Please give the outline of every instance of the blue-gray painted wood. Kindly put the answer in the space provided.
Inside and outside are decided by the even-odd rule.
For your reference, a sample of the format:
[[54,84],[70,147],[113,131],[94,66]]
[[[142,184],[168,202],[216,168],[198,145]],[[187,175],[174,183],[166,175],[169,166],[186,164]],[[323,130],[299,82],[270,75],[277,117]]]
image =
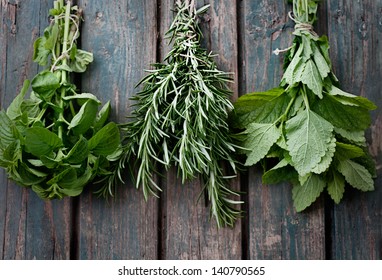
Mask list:
[[[251,168],[232,183],[235,188],[248,191],[244,196],[246,215],[233,229],[217,230],[213,221],[209,221],[209,209],[203,198],[196,204],[201,188],[197,179],[182,186],[173,169],[158,181],[164,189],[160,200],[152,198],[146,203],[140,190],[136,190],[129,179],[119,188],[115,199],[107,202],[92,195],[92,186],[79,198],[48,202],[41,201],[31,190],[21,188],[8,180],[4,171],[0,170],[0,259],[160,259],[325,259],[382,259],[381,161],[382,157],[382,64],[381,40],[382,32],[382,0],[331,0],[320,4],[319,23],[316,27],[318,34],[328,34],[331,46],[330,52],[335,72],[345,90],[370,98],[380,107],[372,113],[373,124],[367,134],[371,153],[377,164],[376,191],[368,193],[348,189],[341,205],[333,205],[327,197],[323,197],[304,213],[294,213],[290,185],[262,186],[259,168]],[[112,1],[78,0],[78,4],[83,8],[85,21],[82,26],[82,48],[94,52],[95,61],[84,76],[78,79],[84,92],[92,92],[103,101],[111,100],[113,106],[112,119],[123,122],[131,110],[129,98],[136,92],[135,85],[145,74],[143,70],[149,68],[151,63],[161,60],[169,49],[163,36],[172,20],[173,0],[132,0]],[[286,16],[291,7],[284,1],[258,0],[199,0],[197,5],[212,4],[208,14],[201,19],[204,35],[203,45],[219,55],[216,60],[221,69],[234,73],[233,98],[248,92],[267,89],[278,85],[282,72],[282,57],[272,56],[272,50],[290,46],[293,23]],[[26,78],[32,79],[39,67],[32,61],[32,44],[48,23],[48,11],[52,4],[52,0],[32,1],[7,0],[0,3],[0,106],[5,109],[17,94]]]

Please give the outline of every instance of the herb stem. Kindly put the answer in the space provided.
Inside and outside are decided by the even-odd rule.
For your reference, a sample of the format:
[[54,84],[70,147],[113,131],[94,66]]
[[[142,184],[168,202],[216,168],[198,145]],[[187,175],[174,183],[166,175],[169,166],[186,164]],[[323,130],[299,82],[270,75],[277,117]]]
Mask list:
[[[67,1],[65,13],[64,24],[64,35],[63,42],[62,55],[66,56],[68,41],[69,31],[70,17],[71,5],[71,1]],[[61,94],[59,104],[59,106],[62,110],[59,115],[59,120],[62,121],[64,120],[63,112],[64,110],[64,103],[63,99],[65,96],[66,89],[62,87],[61,92]],[[67,81],[67,73],[64,69],[61,72],[61,84],[65,84]],[[59,124],[58,132],[58,136],[61,140],[63,135],[63,130],[62,123]],[[65,56],[62,61],[62,65],[67,65],[67,58]]]

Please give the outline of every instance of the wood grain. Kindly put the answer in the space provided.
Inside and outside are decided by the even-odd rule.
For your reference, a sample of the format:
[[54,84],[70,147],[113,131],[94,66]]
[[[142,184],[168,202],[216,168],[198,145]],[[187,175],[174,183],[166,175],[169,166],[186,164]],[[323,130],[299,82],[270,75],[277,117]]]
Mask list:
[[343,89],[354,94],[365,96],[377,104],[378,109],[372,113],[372,126],[367,132],[367,138],[370,145],[370,151],[376,162],[378,177],[375,182],[376,191],[367,193],[362,193],[347,187],[343,202],[339,205],[334,207],[332,226],[332,259],[382,259],[382,207],[381,203],[382,195],[381,165],[382,161],[382,117],[381,113],[382,103],[381,79],[382,75],[382,63],[381,43],[380,39],[382,35],[381,21],[382,17],[382,1],[367,0],[363,1],[351,1],[337,0],[328,2],[329,17],[328,15],[329,37],[331,48],[331,55],[335,72],[340,81]]
[[[250,168],[248,172],[247,184],[248,200],[247,220],[244,229],[248,236],[248,242],[245,254],[249,259],[325,259],[325,232],[324,205],[322,200],[317,201],[308,211],[301,214],[295,212],[291,198],[291,186],[286,184],[275,186],[266,186],[261,183],[261,172],[256,168]],[[242,18],[240,23],[241,45],[240,53],[242,74],[240,78],[241,93],[256,91],[263,91],[278,86],[282,73],[282,56],[278,57],[271,53],[275,48],[286,49],[292,42],[291,34],[293,25],[287,14],[292,7],[281,2],[271,1],[248,1],[241,2],[240,11]]]
[[[1,196],[0,213],[1,217],[0,228],[0,258],[5,259],[69,259],[71,254],[70,245],[72,232],[71,227],[71,202],[67,198],[61,201],[45,202],[38,198],[31,190],[22,188],[7,179],[5,172],[1,170],[1,181],[0,190]],[[23,2],[15,1],[1,1],[0,11],[1,15],[0,46],[1,53],[0,62],[0,87],[1,107],[6,108],[18,93],[25,79],[32,79],[37,72],[38,68],[37,64],[32,62],[33,48],[33,42],[48,24],[48,11],[50,7],[50,1],[34,1]]]
[[[214,220],[209,220],[209,208],[204,196],[197,202],[201,189],[200,180],[195,180],[182,185],[173,168],[158,181],[164,190],[160,200],[152,198],[146,203],[140,190],[136,190],[129,177],[119,189],[115,199],[108,201],[98,198],[91,192],[95,189],[90,185],[81,198],[44,202],[31,191],[20,187],[8,180],[4,171],[0,170],[0,259],[242,259],[382,259],[382,181],[381,177],[382,163],[382,54],[381,50],[382,22],[382,0],[333,0],[320,3],[319,22],[315,30],[320,34],[328,34],[331,47],[330,52],[334,69],[344,90],[367,97],[378,105],[378,109],[372,112],[372,126],[367,132],[370,151],[376,162],[378,175],[374,192],[364,193],[348,188],[342,203],[336,206],[326,197],[322,197],[304,213],[296,213],[292,205],[290,185],[265,186],[261,182],[262,172],[257,168],[251,168],[231,183],[233,187],[248,192],[244,195],[246,215],[233,229],[217,229]],[[151,63],[162,60],[170,48],[163,36],[173,19],[174,0],[137,0],[105,1],[77,0],[78,4],[83,8],[85,20],[81,28],[82,48],[93,52],[95,60],[87,72],[79,81],[83,92],[92,92],[104,102],[111,100],[113,108],[112,119],[123,123],[131,111],[129,98],[137,92],[135,86]],[[203,46],[217,54],[216,60],[220,69],[233,73],[233,98],[251,91],[261,91],[277,86],[281,78],[283,57],[271,54],[274,49],[290,47],[294,23],[286,17],[291,7],[284,1],[259,0],[198,0],[198,6],[211,3],[210,11],[200,19],[204,35]],[[53,0],[2,0],[0,6],[0,107],[6,108],[21,88],[24,80],[33,78],[39,69],[36,63],[32,63],[33,42],[48,24],[48,10],[52,7]]]
[[[111,100],[113,109],[113,118],[121,122],[125,122],[129,112],[130,98],[136,91],[135,86],[144,75],[143,69],[147,69],[156,57],[156,47],[157,23],[156,18],[157,2],[152,0],[138,1],[130,0],[105,2],[81,0],[79,4],[84,10],[85,21],[82,27],[82,48],[93,52],[95,60],[82,80],[82,91],[91,92],[98,96],[102,101]],[[136,190],[130,180],[126,180],[126,183],[117,190],[116,199],[111,199],[108,204],[104,199],[97,199],[90,191],[82,197],[79,204],[78,231],[78,258],[83,259],[156,259],[158,239],[157,231],[158,211],[158,201],[153,199],[146,203],[140,190]]]

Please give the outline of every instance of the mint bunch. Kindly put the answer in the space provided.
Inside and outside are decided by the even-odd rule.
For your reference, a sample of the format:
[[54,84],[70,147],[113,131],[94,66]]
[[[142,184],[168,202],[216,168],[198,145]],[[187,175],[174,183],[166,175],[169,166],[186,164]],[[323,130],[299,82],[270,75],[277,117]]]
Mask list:
[[[81,19],[80,11],[76,6],[72,6],[69,0],[65,6],[63,0],[54,1],[54,8],[50,12],[53,18],[50,25],[46,28],[43,35],[34,42],[34,61],[48,68],[35,76],[31,82],[26,81],[19,95],[15,98],[6,111],[0,110],[0,166],[6,169],[9,178],[21,185],[32,188],[41,198],[46,199],[62,198],[66,196],[78,196],[83,190],[84,186],[91,182],[96,176],[107,174],[109,165],[108,158],[117,153],[120,145],[119,130],[114,122],[107,122],[111,107],[109,102],[98,112],[101,102],[92,93],[77,93],[76,85],[70,82],[70,73],[81,73],[85,71],[89,63],[93,61],[93,54],[77,48],[76,41],[79,36],[79,23]],[[32,89],[28,98],[26,98],[30,85]]]
[[292,19],[296,22],[293,45],[286,53],[284,67],[285,71],[279,87],[265,92],[257,92],[244,95],[235,103],[232,124],[234,128],[244,130],[239,136],[247,158],[245,165],[250,166],[262,161],[268,167],[270,158],[277,163],[271,168],[266,168],[263,178],[264,184],[275,184],[286,180],[293,184],[292,195],[296,210],[301,211],[311,205],[326,188],[334,202],[339,203],[344,194],[346,182],[351,186],[362,191],[374,191],[373,175],[375,176],[375,166],[368,152],[364,135],[371,122],[369,111],[376,109],[375,105],[367,99],[342,91],[339,86],[339,81],[333,73],[329,53],[329,44],[326,36],[319,37],[313,30],[312,24],[316,21],[318,1],[308,0],[294,0],[293,5],[293,14]]

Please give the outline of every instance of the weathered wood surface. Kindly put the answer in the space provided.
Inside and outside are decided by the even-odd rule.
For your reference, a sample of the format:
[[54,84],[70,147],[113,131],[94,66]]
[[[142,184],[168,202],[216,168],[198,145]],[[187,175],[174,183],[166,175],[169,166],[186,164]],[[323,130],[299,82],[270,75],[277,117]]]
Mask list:
[[[238,222],[235,228],[218,230],[214,222],[209,220],[209,208],[203,198],[196,203],[202,185],[197,179],[182,186],[173,169],[157,181],[164,189],[160,199],[150,199],[146,204],[142,195],[128,179],[119,189],[116,198],[107,202],[93,195],[91,187],[79,198],[48,202],[43,202],[31,191],[18,187],[7,179],[3,170],[0,174],[0,259],[260,259],[382,259],[382,192],[380,175],[376,180],[376,192],[363,193],[349,189],[341,205],[333,205],[327,197],[323,197],[306,212],[299,214],[293,210],[290,185],[267,186],[261,185],[261,169],[252,168],[239,176],[233,183],[234,188],[248,192],[241,198],[247,203],[242,207],[246,212],[245,218]],[[80,78],[82,90],[96,94],[103,101],[112,100],[114,120],[122,121],[131,111],[129,98],[136,92],[135,86],[153,62],[162,60],[169,49],[163,35],[172,20],[173,0],[143,0],[101,1],[77,0],[78,4],[83,8],[85,21],[82,26],[82,48],[94,52],[95,60],[88,72]],[[282,74],[282,57],[272,56],[272,49],[289,47],[293,25],[287,16],[290,6],[284,1],[258,0],[199,0],[198,5],[211,4],[210,12],[201,19],[201,26],[204,33],[203,45],[218,55],[216,61],[221,69],[234,73],[233,98],[250,91],[267,89],[277,85]],[[382,26],[382,0],[328,0],[320,6],[320,24],[316,27],[317,33],[329,35],[334,70],[345,90],[368,97],[382,109],[382,54],[381,50]],[[48,23],[47,13],[52,4],[51,0],[37,1],[2,0],[0,6],[0,108],[7,107],[22,85],[24,79],[33,77],[39,68],[32,61],[32,43]],[[378,109],[372,113],[373,124],[367,135],[371,152],[377,163],[377,173],[381,175],[382,157],[382,110]]]
[[[73,233],[72,218],[72,201],[67,199],[60,201],[45,202],[41,200],[30,190],[23,189],[7,179],[3,169],[1,173],[0,200],[0,255],[2,259],[67,259],[71,257],[71,242]],[[1,108],[7,107],[21,88],[24,79],[33,77],[37,72],[38,68],[37,64],[32,62],[33,48],[33,42],[42,32],[48,23],[47,15],[52,1],[35,1],[1,1],[0,12],[1,17],[0,38],[0,92]]]

